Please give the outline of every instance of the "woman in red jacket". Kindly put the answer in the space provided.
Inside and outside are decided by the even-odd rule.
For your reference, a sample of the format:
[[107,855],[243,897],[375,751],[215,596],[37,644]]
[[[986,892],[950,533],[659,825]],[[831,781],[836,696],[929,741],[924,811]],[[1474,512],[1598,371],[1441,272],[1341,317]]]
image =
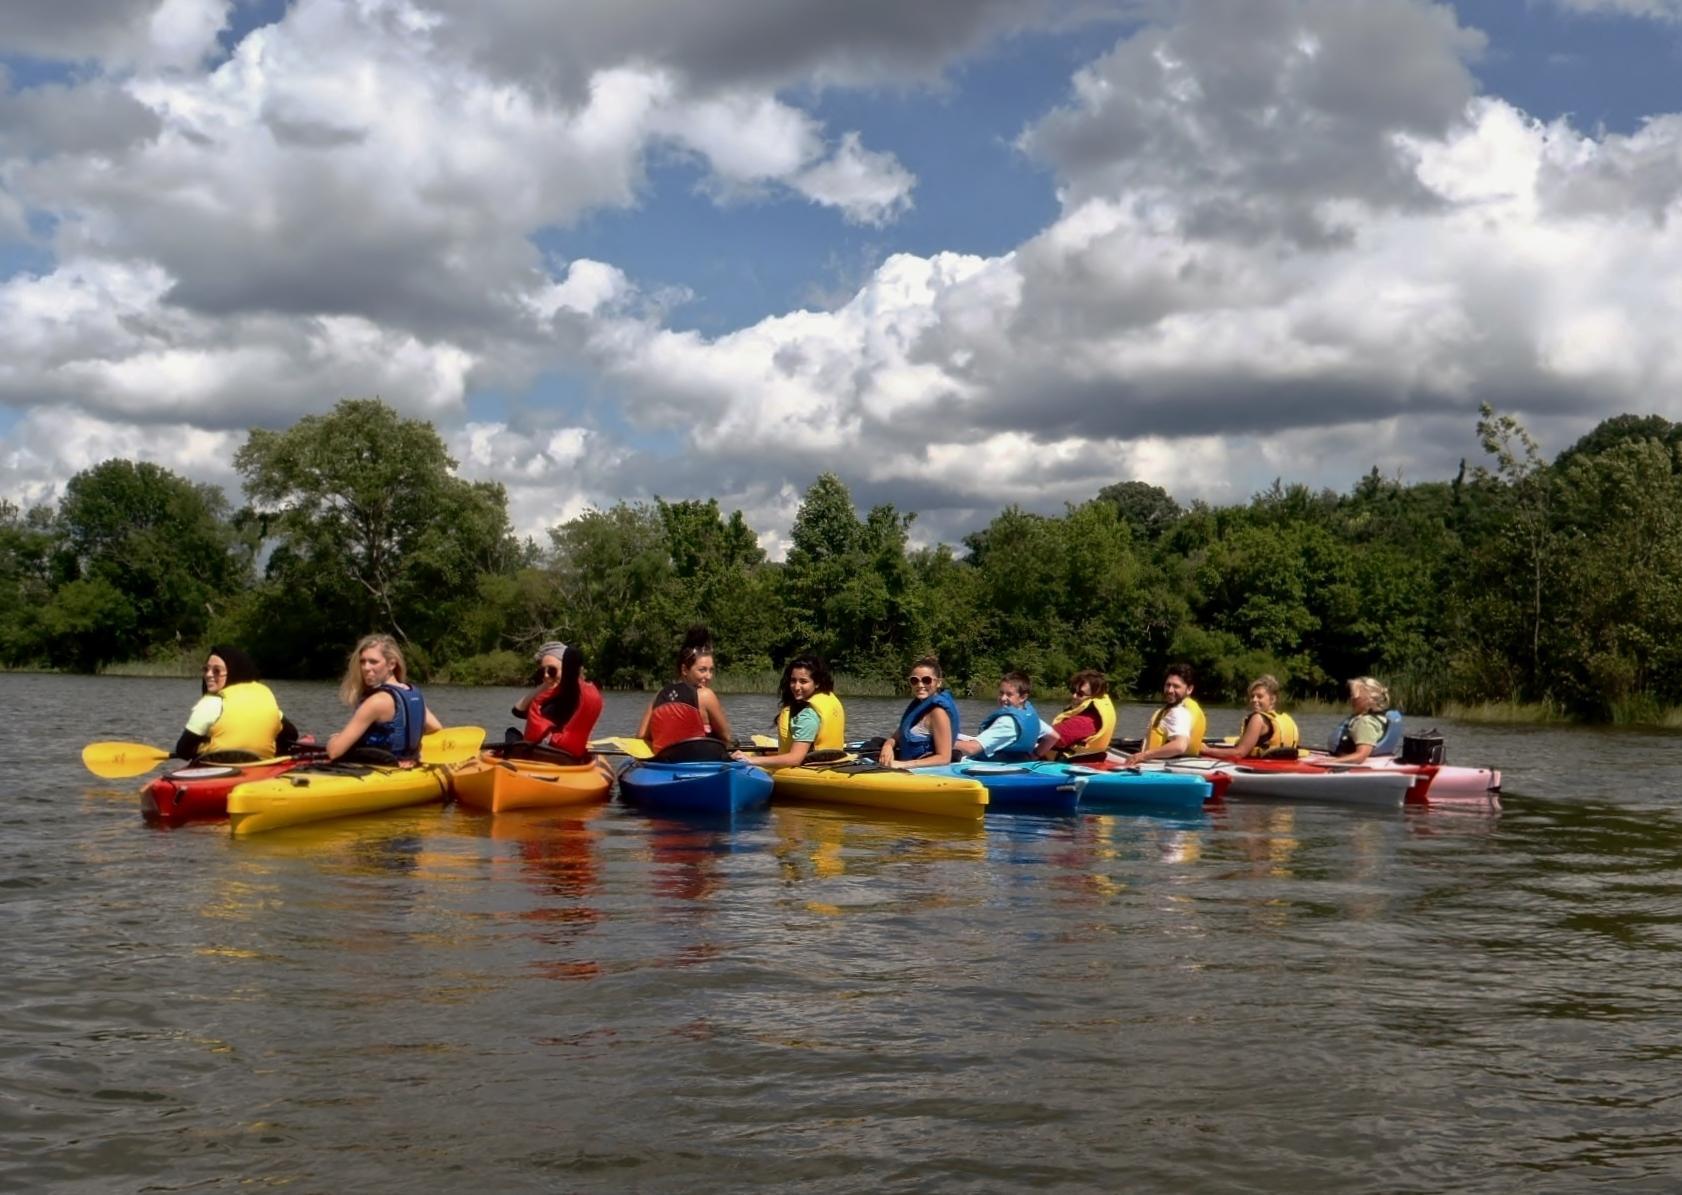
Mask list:
[[544,644],[536,654],[543,676],[539,688],[513,707],[514,716],[525,718],[524,741],[560,752],[581,762],[589,756],[589,739],[604,706],[599,689],[585,678],[582,666],[582,654],[579,648],[553,641]]

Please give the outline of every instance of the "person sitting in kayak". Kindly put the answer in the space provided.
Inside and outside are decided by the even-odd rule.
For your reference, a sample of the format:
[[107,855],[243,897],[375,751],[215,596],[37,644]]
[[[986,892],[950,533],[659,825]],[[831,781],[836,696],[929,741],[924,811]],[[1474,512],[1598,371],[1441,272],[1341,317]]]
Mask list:
[[944,685],[942,671],[937,658],[931,655],[920,659],[913,665],[908,680],[912,695],[902,714],[897,730],[883,742],[877,757],[882,766],[903,769],[952,763],[955,743],[960,731],[959,714],[952,694]]
[[1125,765],[1202,753],[1207,719],[1193,695],[1196,675],[1188,663],[1175,663],[1166,668],[1162,690],[1164,704],[1152,714],[1141,751],[1122,756],[1121,762]]
[[245,762],[268,758],[290,749],[298,739],[298,731],[283,714],[271,690],[260,682],[257,666],[243,650],[230,645],[212,645],[203,667],[200,698],[193,708],[172,752],[176,758],[209,762]]
[[1351,715],[1335,731],[1330,744],[1332,761],[1343,763],[1364,763],[1369,757],[1395,754],[1402,736],[1401,718],[1399,713],[1389,710],[1389,695],[1386,687],[1373,677],[1358,677],[1347,682]]
[[589,738],[603,708],[603,700],[598,687],[588,681],[583,673],[581,649],[554,640],[543,644],[536,654],[542,678],[537,689],[520,700],[512,709],[514,716],[525,718],[524,732],[508,731],[509,739],[523,742],[567,756],[573,762],[581,762],[589,756]]
[[1066,708],[1054,717],[1052,725],[1056,738],[1041,744],[1037,752],[1041,758],[1080,762],[1103,760],[1106,754],[1116,726],[1116,711],[1108,690],[1107,676],[1101,671],[1089,669],[1076,672],[1069,679],[1070,700]]
[[352,757],[358,762],[385,762],[417,759],[423,734],[441,729],[441,724],[425,703],[420,690],[406,682],[406,666],[400,647],[390,635],[374,634],[363,637],[351,654],[340,687],[340,698],[355,711],[344,727],[327,741],[327,756],[331,761]]
[[985,717],[974,737],[960,737],[956,744],[957,754],[967,757],[999,761],[1023,761],[1032,759],[1043,742],[1054,741],[1058,731],[1040,719],[1030,700],[1030,679],[1024,672],[1012,671],[1001,677],[998,688],[999,708]]
[[703,626],[691,627],[677,656],[677,678],[659,691],[645,711],[636,735],[649,743],[655,759],[665,762],[720,760],[728,758],[732,731],[719,699],[709,686],[715,670],[710,633]]
[[1237,740],[1232,746],[1204,745],[1202,754],[1222,758],[1297,758],[1300,741],[1299,731],[1291,715],[1278,710],[1277,704],[1280,686],[1278,680],[1270,674],[1264,674],[1251,682],[1248,691],[1250,712],[1246,717]]
[[777,719],[778,750],[776,754],[757,755],[735,752],[733,758],[754,763],[762,767],[799,766],[815,751],[843,751],[845,746],[845,717],[842,704],[834,694],[833,676],[820,658],[810,653],[791,658],[785,665],[779,687],[780,710]]

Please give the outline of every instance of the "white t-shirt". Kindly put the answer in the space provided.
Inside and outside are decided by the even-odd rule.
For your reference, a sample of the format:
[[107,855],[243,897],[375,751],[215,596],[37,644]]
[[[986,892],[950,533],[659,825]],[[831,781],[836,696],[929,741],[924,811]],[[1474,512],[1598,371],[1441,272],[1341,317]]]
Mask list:
[[1183,703],[1173,707],[1164,713],[1158,724],[1158,728],[1165,742],[1184,737],[1189,741],[1194,721],[1190,712]]
[[186,730],[201,737],[208,737],[212,726],[221,717],[224,703],[220,695],[204,694],[191,710],[185,725]]

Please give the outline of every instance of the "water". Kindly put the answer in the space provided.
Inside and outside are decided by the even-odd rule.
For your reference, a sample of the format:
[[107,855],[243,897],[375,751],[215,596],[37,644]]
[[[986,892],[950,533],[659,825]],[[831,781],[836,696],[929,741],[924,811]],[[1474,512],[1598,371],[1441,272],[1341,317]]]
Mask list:
[[[1447,726],[1451,760],[1502,766],[1509,788],[1501,812],[1379,812],[1328,806],[1239,804],[1192,819],[991,817],[976,827],[780,806],[728,829],[661,820],[618,808],[496,817],[439,807],[231,840],[223,823],[154,830],[140,821],[132,784],[88,777],[75,754],[91,738],[171,743],[196,690],[192,682],[0,676],[8,719],[0,859],[6,998],[0,1002],[0,1189],[27,1191],[378,1191],[813,1190],[1511,1191],[1674,1190],[1682,1180],[1677,955],[1682,939],[1674,735]],[[505,725],[514,690],[439,690],[429,695],[445,724]],[[343,717],[326,685],[275,686],[299,725],[323,733]],[[888,730],[895,703],[849,702],[855,733]],[[641,700],[614,695],[600,732],[633,730]],[[727,699],[742,733],[769,721],[769,699]]]

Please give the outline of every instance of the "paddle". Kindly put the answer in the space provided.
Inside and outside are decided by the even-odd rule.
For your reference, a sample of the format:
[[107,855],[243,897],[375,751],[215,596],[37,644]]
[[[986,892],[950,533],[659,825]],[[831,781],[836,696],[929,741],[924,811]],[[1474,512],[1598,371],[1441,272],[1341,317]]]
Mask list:
[[100,741],[87,744],[82,750],[81,757],[85,767],[96,776],[107,779],[125,778],[141,775],[171,756],[168,751],[140,743],[119,741]]
[[638,760],[652,759],[653,753],[651,748],[645,740],[634,737],[614,736],[590,740],[589,745],[590,749],[598,753],[625,755]]
[[[119,741],[98,741],[86,745],[81,752],[82,762],[93,774],[105,779],[127,778],[143,774],[170,757],[170,752],[143,743]],[[421,761],[432,765],[461,762],[477,754],[486,733],[481,727],[448,727],[424,736],[421,745]]]
[[424,735],[421,741],[420,756],[421,762],[429,764],[450,764],[463,762],[477,755],[483,743],[486,733],[483,727],[460,726],[442,728],[438,731]]

